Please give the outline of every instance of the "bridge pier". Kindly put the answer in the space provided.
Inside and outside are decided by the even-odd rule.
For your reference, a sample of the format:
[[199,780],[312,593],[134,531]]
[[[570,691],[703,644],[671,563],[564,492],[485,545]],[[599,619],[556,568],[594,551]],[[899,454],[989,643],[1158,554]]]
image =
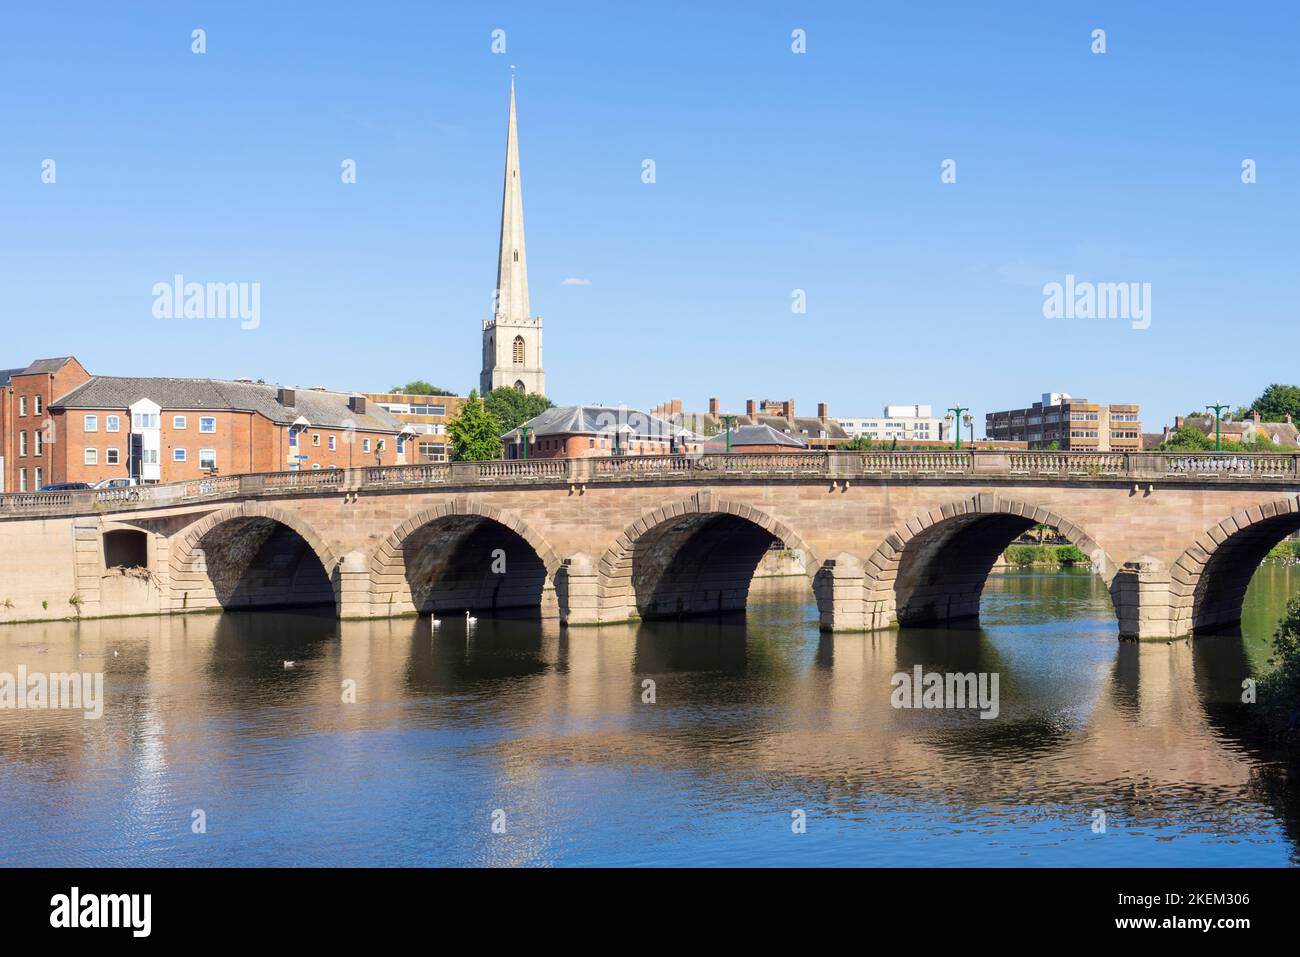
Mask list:
[[1146,556],[1137,560],[1123,563],[1111,583],[1110,591],[1118,620],[1120,637],[1143,640],[1166,640],[1178,636],[1180,631],[1176,621],[1173,585],[1168,569],[1156,559]]
[[579,552],[563,560],[562,568],[557,572],[554,591],[556,596],[558,617],[565,625],[590,625],[600,623],[599,579],[592,556],[584,552]]
[[867,620],[866,575],[862,561],[844,551],[831,558],[825,561],[814,578],[814,593],[818,604],[820,626],[823,631],[842,632],[859,632],[867,630],[871,623]]
[[338,613],[342,619],[376,617],[372,597],[370,564],[365,554],[359,550],[353,550],[343,556],[338,566],[336,582]]

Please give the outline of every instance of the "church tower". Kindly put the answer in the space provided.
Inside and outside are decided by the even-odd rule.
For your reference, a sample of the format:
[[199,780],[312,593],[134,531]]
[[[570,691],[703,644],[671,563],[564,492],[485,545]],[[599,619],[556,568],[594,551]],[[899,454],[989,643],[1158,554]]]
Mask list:
[[530,316],[516,118],[514,79],[512,72],[511,82],[498,270],[492,319],[483,321],[483,356],[479,393],[484,394],[497,387],[512,387],[524,392],[546,394],[542,355],[543,318]]

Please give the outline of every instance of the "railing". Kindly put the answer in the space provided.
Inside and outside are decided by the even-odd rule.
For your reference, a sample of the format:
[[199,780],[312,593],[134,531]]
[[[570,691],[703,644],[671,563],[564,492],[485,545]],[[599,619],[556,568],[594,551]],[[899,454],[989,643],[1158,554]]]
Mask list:
[[1114,476],[1126,474],[1128,470],[1128,458],[1126,453],[1094,452],[1007,452],[1011,474],[1080,475]]
[[1297,467],[1296,457],[1291,455],[1216,452],[1212,453],[1163,453],[1166,460],[1166,473],[1176,475],[1244,475],[1266,477],[1282,477],[1295,476]]
[[0,494],[0,517],[71,514],[177,506],[197,502],[289,494],[324,494],[435,486],[493,486],[652,481],[823,480],[938,481],[953,475],[991,482],[1036,478],[1065,482],[1086,481],[1245,483],[1300,485],[1300,454],[1129,452],[1041,452],[984,450],[840,452],[828,451],[632,456],[468,462],[219,476],[166,484],[95,490]]
[[859,466],[862,472],[869,474],[909,474],[962,473],[971,471],[973,463],[972,453],[953,451],[916,452],[906,451],[902,452],[870,452],[860,453]]

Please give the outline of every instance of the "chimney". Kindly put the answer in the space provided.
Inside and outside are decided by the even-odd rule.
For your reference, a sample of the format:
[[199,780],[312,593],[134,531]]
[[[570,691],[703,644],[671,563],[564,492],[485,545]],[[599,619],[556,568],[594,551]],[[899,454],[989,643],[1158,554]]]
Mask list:
[[756,402],[752,399],[746,399],[746,415],[752,418],[755,416],[756,408]]
[[713,397],[708,400],[708,411],[710,415],[715,417],[719,415],[719,400],[717,397]]
[[296,398],[295,389],[290,387],[281,387],[278,391],[277,398],[280,404],[286,407],[293,407],[296,403]]
[[1256,410],[1251,411],[1251,417],[1257,426],[1261,421],[1262,415]]
[[795,405],[794,400],[788,399],[783,404],[783,413],[786,418],[794,419],[795,414]]
[[817,406],[817,418],[824,422],[828,417],[828,407],[826,402],[820,402]]
[[673,399],[671,406],[671,410],[674,415],[680,415],[682,411],[682,400],[678,399]]
[[1182,428],[1184,424],[1184,416],[1176,416],[1174,422],[1173,428],[1176,430]]
[[366,397],[362,395],[354,395],[349,398],[348,407],[354,414],[361,415],[366,415],[367,402]]

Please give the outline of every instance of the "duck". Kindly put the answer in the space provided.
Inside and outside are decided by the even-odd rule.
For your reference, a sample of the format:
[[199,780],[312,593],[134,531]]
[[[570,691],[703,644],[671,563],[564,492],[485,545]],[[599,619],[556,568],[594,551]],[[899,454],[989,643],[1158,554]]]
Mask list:
[[436,629],[440,627],[443,622],[437,617],[435,612],[431,619],[431,624],[432,628]]
[[282,662],[285,669],[290,669],[295,666],[296,662],[291,660],[286,660]]
[[465,615],[466,624],[470,626],[477,624],[477,617],[472,616],[469,610],[466,610]]

